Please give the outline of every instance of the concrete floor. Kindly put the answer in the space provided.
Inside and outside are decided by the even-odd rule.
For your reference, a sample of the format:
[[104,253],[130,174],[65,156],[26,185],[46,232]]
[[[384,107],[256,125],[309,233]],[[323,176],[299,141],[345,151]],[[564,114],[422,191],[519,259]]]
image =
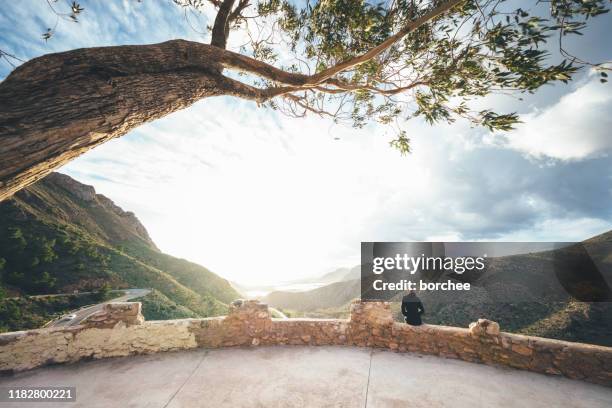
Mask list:
[[[283,407],[360,407],[470,407],[612,407],[612,389],[572,380],[433,357],[356,348],[334,347],[294,347],[200,350],[84,362],[71,365],[48,367],[0,379],[0,387],[19,386],[76,386],[77,402],[63,404],[49,403],[28,405],[51,407],[213,407]],[[0,403],[1,407],[26,408],[26,403]]]

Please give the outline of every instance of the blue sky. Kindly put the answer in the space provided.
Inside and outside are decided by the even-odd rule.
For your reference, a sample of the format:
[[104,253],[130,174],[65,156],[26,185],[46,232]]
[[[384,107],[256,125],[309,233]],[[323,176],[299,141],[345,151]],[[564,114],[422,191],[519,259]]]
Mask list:
[[[569,85],[551,86],[522,101],[497,96],[478,103],[504,111],[519,110],[525,123],[509,134],[491,134],[463,123],[431,127],[415,119],[406,125],[414,152],[405,158],[387,146],[392,135],[385,129],[374,125],[358,131],[317,117],[293,119],[256,107],[253,103],[224,97],[200,101],[190,108],[139,128],[84,155],[60,169],[80,181],[91,184],[126,210],[134,210],[162,251],[201,263],[227,278],[244,283],[267,283],[320,274],[337,267],[358,264],[360,241],[469,240],[569,241],[582,239],[612,229],[612,136],[612,95],[609,84],[600,86],[596,75],[587,71]],[[80,2],[85,9],[79,24],[60,21],[55,36],[46,43],[39,36],[56,21],[43,0],[4,3],[0,13],[0,48],[25,60],[46,53],[91,46],[152,43],[177,38],[206,41],[186,24],[179,8],[163,0]],[[612,34],[611,16],[601,17],[582,42],[574,40],[569,45],[586,58],[612,60],[612,50],[606,41]],[[0,79],[6,76],[12,67],[1,64]],[[204,14],[193,24],[206,24]],[[239,39],[230,39],[230,47],[236,47]]]

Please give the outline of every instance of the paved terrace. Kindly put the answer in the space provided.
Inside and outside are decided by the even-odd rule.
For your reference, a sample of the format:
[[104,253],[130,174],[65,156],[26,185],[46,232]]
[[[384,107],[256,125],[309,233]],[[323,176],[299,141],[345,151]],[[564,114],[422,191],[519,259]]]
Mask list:
[[[183,351],[82,362],[70,365],[46,367],[1,378],[0,386],[76,386],[77,402],[60,404],[50,403],[35,404],[47,407],[213,407],[266,407],[315,407],[390,407],[471,407],[573,407],[612,407],[612,389],[579,381],[507,368],[500,368],[431,356],[395,353],[364,348],[328,346],[317,347],[301,346],[276,346],[270,347]],[[0,404],[4,407],[25,408],[25,403]]]

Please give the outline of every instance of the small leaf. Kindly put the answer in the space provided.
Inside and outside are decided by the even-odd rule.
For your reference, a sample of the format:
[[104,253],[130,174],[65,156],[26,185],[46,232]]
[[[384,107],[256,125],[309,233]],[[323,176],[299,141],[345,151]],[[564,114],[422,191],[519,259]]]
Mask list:
[[85,10],[79,5],[79,4],[74,1],[73,0],[71,7],[72,13],[76,15]]
[[53,36],[53,32],[51,28],[47,28],[47,30],[46,32],[42,34],[42,38],[46,41],[52,37]]

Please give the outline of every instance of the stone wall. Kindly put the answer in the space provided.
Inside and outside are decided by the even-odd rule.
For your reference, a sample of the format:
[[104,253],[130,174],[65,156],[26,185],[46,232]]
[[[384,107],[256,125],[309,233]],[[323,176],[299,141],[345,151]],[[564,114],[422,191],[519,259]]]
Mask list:
[[231,306],[227,317],[144,322],[139,303],[110,304],[78,326],[67,328],[55,328],[0,334],[0,370],[4,372],[21,371],[52,363],[74,362],[86,358],[101,358],[203,347],[209,348],[241,346],[278,345],[338,345],[382,348],[398,352],[416,352],[480,363],[507,366],[541,373],[557,375],[612,386],[612,348],[503,333],[497,323],[482,319],[470,325],[469,329],[427,325],[415,327],[393,321],[390,305],[386,303],[352,303],[350,319],[272,319],[267,306],[256,301],[236,301]]
[[468,329],[454,327],[425,325],[417,327],[391,321],[392,315],[389,304],[382,303],[353,303],[350,330],[349,336],[354,345],[386,348],[400,352],[416,352],[486,364],[507,366],[546,374],[561,375],[571,378],[612,386],[612,348],[501,332],[498,323],[483,319],[471,324]]

